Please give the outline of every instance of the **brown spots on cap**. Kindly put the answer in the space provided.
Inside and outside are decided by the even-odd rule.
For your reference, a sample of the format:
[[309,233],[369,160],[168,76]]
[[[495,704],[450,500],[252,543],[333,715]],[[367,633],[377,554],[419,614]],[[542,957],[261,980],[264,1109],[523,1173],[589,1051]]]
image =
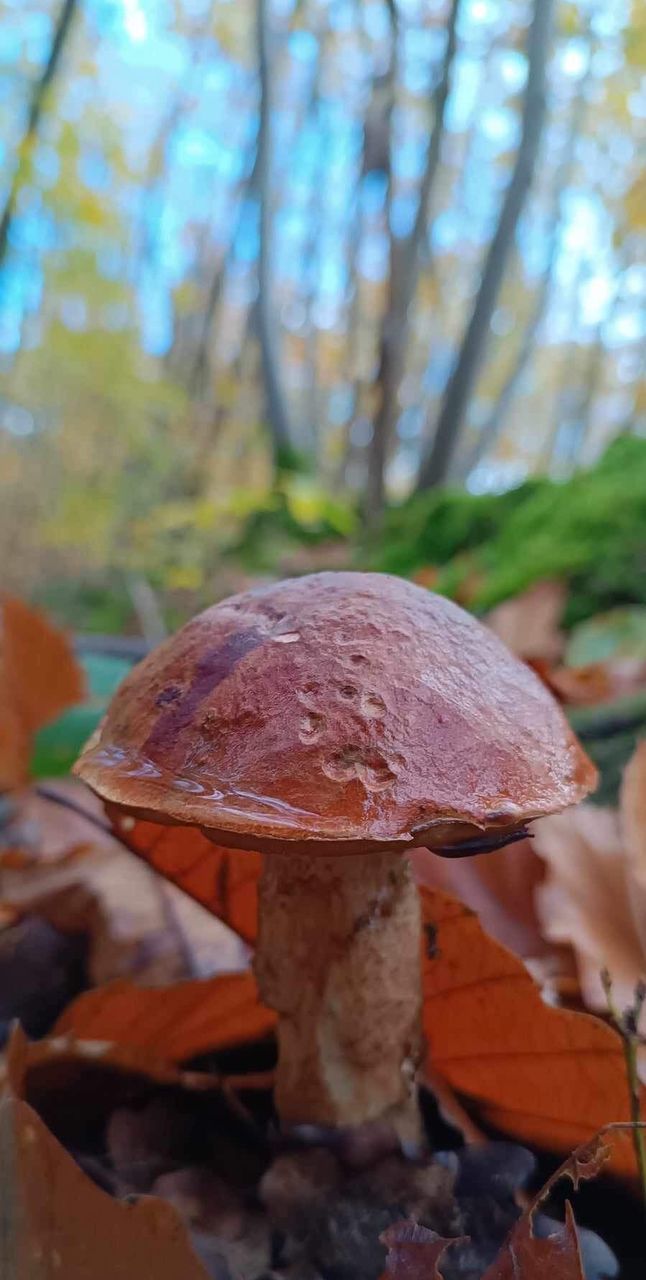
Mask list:
[[321,714],[315,711],[308,711],[301,719],[299,725],[299,740],[303,743],[313,743],[319,739],[325,727],[325,717]]
[[369,719],[381,719],[386,716],[387,708],[384,699],[377,693],[368,691],[364,691],[361,696],[360,703],[360,708],[362,715]]
[[322,762],[322,769],[325,775],[334,781],[346,783],[357,779],[369,791],[380,791],[392,784],[396,778],[395,772],[383,754],[373,748],[350,745],[335,752]]
[[347,701],[354,701],[358,695],[358,690],[356,686],[351,684],[345,684],[340,686],[338,691],[341,698]]

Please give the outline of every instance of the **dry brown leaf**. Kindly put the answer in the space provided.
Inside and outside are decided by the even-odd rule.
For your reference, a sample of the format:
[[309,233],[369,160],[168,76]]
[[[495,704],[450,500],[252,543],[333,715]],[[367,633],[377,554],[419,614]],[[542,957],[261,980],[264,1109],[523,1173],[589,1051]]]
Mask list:
[[476,912],[483,926],[492,937],[525,958],[543,956],[547,948],[539,926],[534,899],[535,891],[544,874],[543,864],[534,852],[532,841],[528,840],[490,853],[466,858],[455,859],[440,857],[425,849],[415,850],[411,856],[417,881],[431,889],[438,889],[455,897]]
[[547,664],[534,662],[533,667],[557,698],[564,704],[576,706],[594,705],[610,700],[625,690],[618,688],[609,664],[597,663],[581,667],[572,668],[564,666],[552,667]]
[[3,1228],[0,1234],[0,1274],[4,1280],[32,1280],[37,1275],[44,1278],[59,1276],[72,1280],[125,1280],[154,1275],[157,1280],[207,1280],[207,1274],[193,1251],[178,1214],[169,1204],[155,1198],[142,1198],[132,1204],[119,1203],[91,1182],[43,1124],[36,1112],[24,1102],[8,1096],[0,1105],[0,1143],[4,1158]]
[[549,1181],[515,1225],[499,1257],[484,1275],[483,1280],[544,1280],[548,1275],[551,1280],[585,1280],[575,1221],[570,1204],[566,1203],[565,1223],[554,1225],[554,1231],[547,1237],[537,1239],[533,1227],[534,1214],[561,1178],[568,1177],[577,1189],[581,1181],[596,1177],[610,1156],[613,1149],[601,1132],[586,1146],[577,1149]]
[[179,983],[172,987],[142,988],[124,980],[83,994],[69,1005],[54,1027],[54,1035],[72,1035],[77,1039],[110,1041],[146,1052],[168,1062],[181,1062],[206,1051],[226,1048],[262,1037],[274,1029],[276,1015],[260,1003],[252,973],[221,974],[208,980]]
[[171,880],[225,923],[246,942],[253,944],[257,930],[257,885],[261,864],[261,855],[254,852],[223,848],[215,845],[196,828],[162,825],[133,818],[119,810],[117,806],[107,804],[105,808],[114,830],[128,847],[163,876]]
[[626,767],[621,790],[619,812],[586,804],[545,820],[536,827],[535,849],[548,868],[545,880],[537,892],[537,907],[544,936],[554,942],[567,941],[574,951],[583,1002],[591,1009],[606,1011],[607,1004],[600,974],[605,967],[611,975],[615,1003],[621,1008],[632,1003],[637,982],[646,978],[646,742],[640,743]]
[[53,625],[44,614],[9,596],[1,596],[0,601],[0,791],[18,788],[27,781],[32,738],[36,731],[67,707],[82,700],[85,695],[85,679],[65,634]]
[[[99,830],[79,814],[28,791],[20,797],[19,822],[40,830],[41,840],[22,865],[0,864],[0,899],[5,908],[44,916],[59,929],[86,933],[90,938],[89,976],[94,985],[129,976],[142,983],[165,983],[192,976],[204,977],[220,970],[238,969],[246,965],[247,949],[211,915],[136,859],[106,831]],[[58,782],[55,790],[64,800],[80,805],[94,820],[105,821],[101,806],[80,783]],[[79,846],[84,847],[83,857],[77,856]],[[91,838],[91,848],[87,849],[88,834]]]
[[559,626],[566,599],[566,589],[564,584],[557,581],[547,580],[537,583],[524,592],[499,605],[488,614],[485,620],[487,624],[512,652],[525,659],[543,659],[553,663],[559,659],[564,649],[564,636]]
[[443,1280],[439,1265],[448,1248],[453,1244],[462,1242],[460,1238],[450,1240],[441,1238],[433,1231],[410,1221],[402,1221],[391,1226],[381,1235],[380,1240],[387,1248],[386,1269],[383,1280],[390,1276],[395,1280]]
[[[629,1119],[628,1096],[622,1047],[618,1035],[600,1019],[546,1005],[526,968],[518,958],[486,936],[473,912],[447,896],[421,887],[424,920],[430,949],[423,966],[424,1024],[432,1067],[484,1122],[512,1136],[548,1150],[565,1151],[590,1138],[607,1123]],[[622,1148],[613,1158],[615,1171],[632,1175],[635,1168],[631,1151]]]

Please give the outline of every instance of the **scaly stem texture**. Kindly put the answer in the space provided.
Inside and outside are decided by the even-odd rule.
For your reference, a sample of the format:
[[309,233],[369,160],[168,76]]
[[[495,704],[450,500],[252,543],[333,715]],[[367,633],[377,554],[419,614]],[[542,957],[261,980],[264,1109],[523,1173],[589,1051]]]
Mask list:
[[279,1059],[275,1099],[284,1125],[347,1126],[388,1118],[403,1141],[414,1143],[420,1136],[414,1084],[422,1047],[421,1018],[421,926],[419,896],[405,855],[383,853],[334,858],[283,855],[266,856],[260,887],[259,934],[255,970],[263,1000],[279,1014]]

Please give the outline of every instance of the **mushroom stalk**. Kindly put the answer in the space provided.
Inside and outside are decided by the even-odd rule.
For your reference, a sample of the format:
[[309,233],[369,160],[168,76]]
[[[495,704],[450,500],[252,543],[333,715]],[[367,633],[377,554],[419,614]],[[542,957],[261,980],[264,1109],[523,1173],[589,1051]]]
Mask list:
[[419,897],[407,858],[399,852],[335,857],[266,856],[260,884],[259,935],[254,968],[262,997],[277,1013],[279,1056],[275,1096],[279,1114],[284,1125],[348,1126],[387,1118],[405,1143],[418,1141],[420,1128],[415,1096],[415,1074],[422,1053],[421,1008],[421,915]]

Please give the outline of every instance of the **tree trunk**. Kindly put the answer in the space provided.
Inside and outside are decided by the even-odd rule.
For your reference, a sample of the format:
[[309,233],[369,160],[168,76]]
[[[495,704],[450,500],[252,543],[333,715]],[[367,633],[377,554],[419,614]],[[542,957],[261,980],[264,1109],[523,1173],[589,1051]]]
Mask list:
[[482,428],[472,449],[463,460],[460,470],[460,477],[467,476],[488,452],[499,437],[532,355],[536,338],[551,298],[554,270],[561,250],[563,223],[562,196],[570,183],[574,166],[576,144],[582,130],[587,108],[587,89],[591,76],[593,51],[591,47],[586,72],[582,77],[573,103],[568,134],[561,160],[556,169],[548,202],[551,212],[546,263],[538,284],[533,306],[523,334],[516,358],[489,417]]
[[272,194],[271,190],[273,85],[268,8],[269,0],[257,0],[257,33],[260,97],[257,166],[257,180],[259,215],[258,290],[256,318],[261,357],[268,427],[270,433],[275,467],[279,469],[292,460],[292,435],[289,407],[282,373],[277,318],[273,301]]
[[523,106],[521,140],[512,176],[505,195],[498,224],[488,251],[474,308],[442,404],[431,449],[422,460],[417,487],[419,491],[440,484],[447,477],[456,448],[471,394],[486,350],[490,321],[503,279],[517,224],[533,178],[546,111],[545,74],[551,35],[554,0],[534,0],[534,11],[528,39],[528,76]]
[[[55,78],[72,28],[72,24],[78,4],[78,0],[63,0],[54,32],[48,56],[40,75],[33,87],[29,105],[25,129],[21,142],[16,149],[17,155],[23,157],[28,155],[36,138],[48,91]],[[13,175],[6,201],[0,219],[0,269],[4,266],[17,199],[21,184],[23,166],[19,160]]]
[[[445,125],[446,106],[450,90],[451,72],[456,50],[456,31],[460,0],[452,0],[447,27],[445,51],[439,77],[433,92],[433,123],[414,225],[406,239],[398,246],[390,231],[391,239],[389,301],[382,328],[378,380],[380,399],[370,454],[365,516],[367,529],[375,532],[381,524],[385,497],[385,470],[398,414],[398,399],[404,371],[411,312],[418,276],[420,253],[427,229],[432,195],[440,164]],[[395,43],[397,30],[395,25],[392,36]]]
[[[398,268],[397,261],[397,246],[392,227],[392,203],[393,187],[392,164],[393,141],[392,130],[397,87],[399,24],[396,6],[393,0],[387,4],[390,21],[390,58],[382,86],[385,102],[381,124],[383,137],[377,153],[383,156],[386,174],[386,189],[384,213],[385,227],[389,245],[389,295],[383,320],[379,367],[377,377],[381,406],[374,421],[368,456],[367,482],[364,509],[364,522],[368,530],[375,531],[381,523],[384,501],[384,474],[387,455],[388,433],[384,407],[392,401],[396,394],[392,384],[394,373],[390,352],[392,347],[394,302]],[[370,138],[366,130],[364,138],[364,161],[370,162]]]

